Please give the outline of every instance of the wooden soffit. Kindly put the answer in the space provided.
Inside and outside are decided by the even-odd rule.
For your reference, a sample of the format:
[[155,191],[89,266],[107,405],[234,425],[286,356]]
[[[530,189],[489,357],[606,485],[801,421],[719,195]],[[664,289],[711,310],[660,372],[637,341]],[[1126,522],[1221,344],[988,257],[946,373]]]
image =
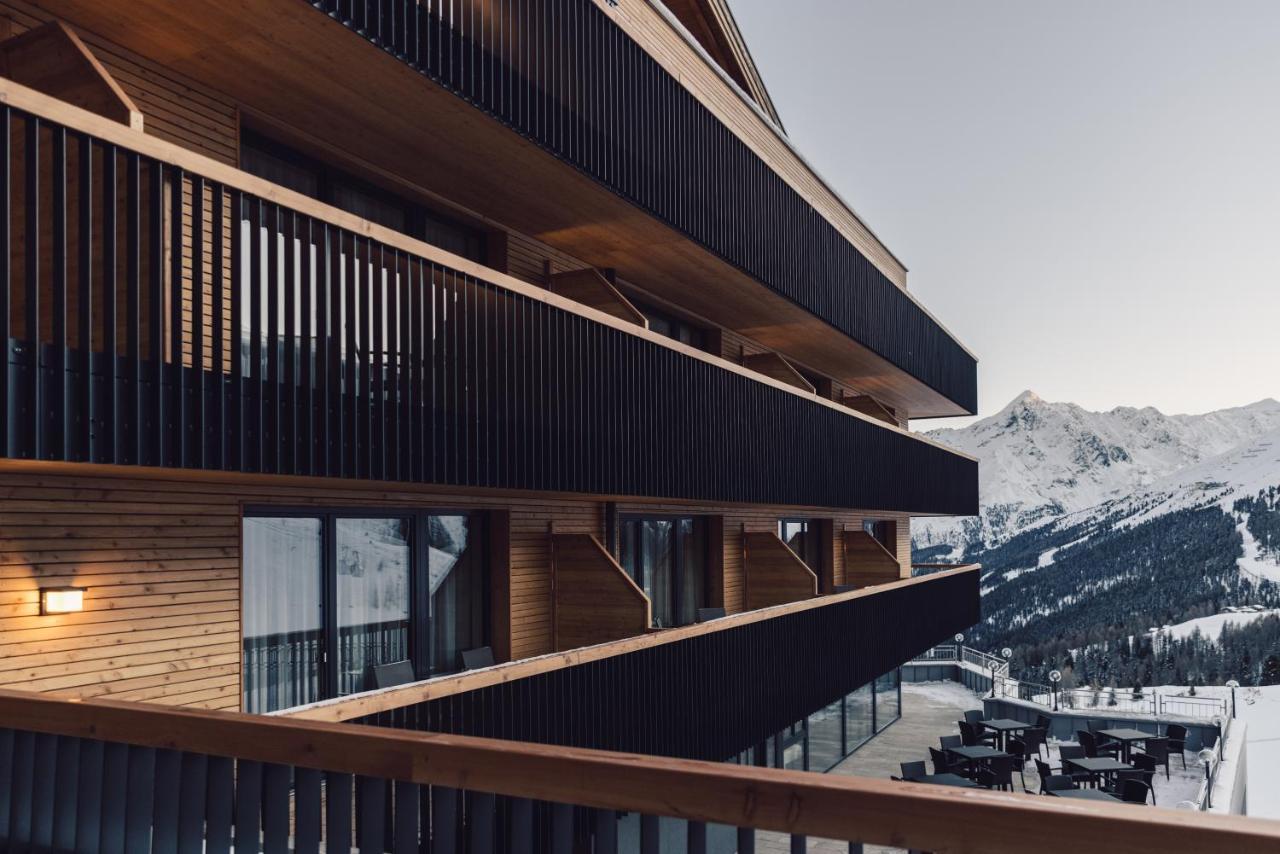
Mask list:
[[52,21],[0,42],[0,76],[139,130],[143,129],[143,116],[134,103],[77,35],[61,21]]

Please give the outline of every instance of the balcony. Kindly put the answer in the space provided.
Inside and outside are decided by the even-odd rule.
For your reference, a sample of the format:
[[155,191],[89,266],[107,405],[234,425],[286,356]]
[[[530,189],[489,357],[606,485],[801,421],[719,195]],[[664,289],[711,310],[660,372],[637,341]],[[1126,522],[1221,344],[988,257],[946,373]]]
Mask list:
[[11,83],[0,80],[9,182],[0,188],[8,265],[0,281],[0,338],[9,342],[7,371],[0,371],[0,453],[11,458],[416,482],[468,487],[951,514],[976,512],[976,462],[927,440],[655,334],[626,321],[534,287]]
[[695,93],[683,86],[697,76],[668,68],[686,60],[710,74],[681,39],[665,46],[635,41],[655,11],[641,2],[613,10],[604,2],[515,0],[498,14],[491,3],[404,0],[330,3],[256,2],[251,13],[207,0],[176,16],[163,0],[127,4],[69,0],[48,7],[72,23],[212,87],[238,103],[249,124],[301,135],[330,151],[351,153],[469,214],[527,234],[596,268],[612,268],[656,297],[749,337],[917,418],[974,411],[976,361],[903,287],[902,268],[775,132],[738,101],[733,91]]

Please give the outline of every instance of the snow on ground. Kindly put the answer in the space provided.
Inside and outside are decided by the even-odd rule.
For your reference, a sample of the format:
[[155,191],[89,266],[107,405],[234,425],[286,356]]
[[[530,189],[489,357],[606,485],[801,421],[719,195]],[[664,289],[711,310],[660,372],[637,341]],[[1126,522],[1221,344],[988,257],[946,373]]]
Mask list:
[[1040,554],[1038,559],[1037,568],[1043,568],[1049,566],[1054,562],[1055,556],[1059,549],[1056,547],[1048,550]]
[[[1257,688],[1240,688],[1236,690],[1237,717],[1246,721],[1248,726],[1246,759],[1247,767],[1247,813],[1252,816],[1280,820],[1280,685]],[[1220,686],[1204,686],[1196,688],[1197,696],[1222,698],[1230,703],[1231,689]],[[1178,686],[1161,686],[1155,690],[1171,694],[1185,692],[1185,688]]]
[[1258,543],[1247,528],[1248,514],[1243,514],[1243,519],[1237,526],[1237,532],[1241,535],[1243,543],[1243,556],[1237,559],[1237,563],[1242,573],[1249,577],[1254,578],[1260,577],[1280,584],[1280,563],[1261,554]]
[[1161,631],[1173,639],[1184,640],[1190,637],[1198,630],[1205,639],[1215,641],[1219,639],[1222,629],[1227,625],[1238,627],[1255,621],[1269,615],[1280,615],[1280,608],[1253,612],[1224,613],[1190,620],[1166,627]]

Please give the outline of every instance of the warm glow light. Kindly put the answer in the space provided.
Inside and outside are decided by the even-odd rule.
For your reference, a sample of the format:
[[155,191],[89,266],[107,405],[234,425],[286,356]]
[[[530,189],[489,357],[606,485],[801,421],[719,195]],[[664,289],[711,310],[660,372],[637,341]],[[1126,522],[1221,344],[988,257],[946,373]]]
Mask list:
[[46,615],[79,612],[83,610],[84,588],[64,587],[66,588],[45,588],[41,590],[41,613]]

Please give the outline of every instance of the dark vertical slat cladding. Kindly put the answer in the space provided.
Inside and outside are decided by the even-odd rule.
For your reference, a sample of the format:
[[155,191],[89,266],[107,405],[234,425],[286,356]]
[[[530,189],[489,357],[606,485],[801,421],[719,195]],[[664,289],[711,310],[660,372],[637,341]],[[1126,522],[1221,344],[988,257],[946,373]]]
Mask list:
[[42,423],[49,434],[47,445],[47,457],[53,459],[68,459],[67,390],[67,256],[68,246],[67,223],[67,130],[59,126],[53,126],[51,152],[51,193],[52,227],[51,262],[52,285],[51,302],[51,335],[47,370],[40,373],[42,380],[47,382],[49,410]]
[[234,761],[226,757],[209,757],[207,761],[207,785],[205,839],[205,853],[210,854],[230,854],[233,839],[232,832],[234,820]]
[[415,854],[419,849],[419,811],[421,800],[421,787],[415,784],[397,781],[393,786],[393,804],[394,824],[391,850],[396,854]]
[[[979,618],[977,574],[970,572],[776,617],[584,664],[575,665],[421,703],[370,724],[710,761],[724,761],[880,676]],[[801,656],[796,649],[858,648],[859,656]],[[670,694],[655,693],[642,687],[655,684],[670,685]],[[769,702],[760,703],[760,684],[769,685]],[[528,711],[512,718],[512,708]]]
[[83,740],[80,747],[74,836],[71,847],[62,849],[80,852],[97,852],[102,848],[100,833],[103,802],[105,745],[102,741]]
[[80,135],[77,146],[78,173],[76,187],[78,222],[76,231],[78,288],[76,305],[77,323],[74,358],[71,368],[74,378],[71,391],[75,414],[74,422],[77,427],[67,441],[71,459],[92,461],[92,448],[94,400],[92,379],[93,369],[93,262],[94,236],[93,213],[94,191],[93,169],[94,147],[92,139],[86,135]]
[[431,810],[432,854],[452,854],[461,850],[459,830],[460,823],[458,790],[434,785],[431,789],[430,806]]
[[107,143],[102,149],[102,230],[101,289],[103,380],[106,392],[102,397],[102,410],[97,419],[96,432],[101,433],[95,449],[90,450],[89,459],[96,462],[122,462],[118,400],[119,390],[118,338],[117,323],[118,291],[117,248],[117,219],[119,200],[117,148]]
[[273,244],[282,243],[283,267],[281,286],[283,293],[283,332],[280,347],[283,363],[280,377],[283,390],[281,405],[282,415],[279,432],[279,451],[280,463],[277,470],[283,473],[296,474],[299,445],[297,408],[297,365],[298,347],[295,317],[298,289],[295,250],[295,234],[298,217],[292,212],[283,212],[278,222],[280,234]]
[[[12,224],[12,109],[4,105],[0,110],[0,456],[13,456],[11,409],[9,404],[11,379],[10,356],[12,281],[11,236]],[[5,829],[0,824],[0,839]]]
[[35,737],[34,758],[31,790],[31,828],[29,838],[32,848],[36,851],[51,850],[54,828],[54,799],[57,788],[57,754],[60,737],[39,732]]
[[97,841],[99,847],[91,850],[99,850],[104,854],[120,854],[126,850],[126,815],[127,811],[130,750],[129,746],[117,743],[107,743],[104,748],[101,823]]
[[263,774],[263,765],[258,762],[241,760],[236,763],[234,786],[234,851],[238,854],[255,854],[261,850],[261,840],[260,836]]
[[291,835],[290,818],[290,794],[292,769],[288,766],[276,764],[267,764],[263,766],[262,783],[262,810],[263,850],[268,854],[287,854]]
[[295,814],[294,851],[298,854],[319,854],[322,822],[321,804],[322,800],[321,772],[312,769],[298,768],[294,770],[295,802]]
[[180,854],[202,854],[206,815],[206,806],[210,793],[209,781],[210,769],[210,758],[203,755],[183,753],[180,758],[180,788],[178,796],[177,835],[176,851]]
[[152,828],[155,817],[153,810],[156,781],[156,749],[130,746],[128,753],[127,791],[125,813],[125,851],[136,852],[149,850]]
[[[203,177],[124,150],[124,349],[115,383],[115,148],[83,139],[79,181],[101,189],[79,194],[77,333],[67,348],[67,249],[65,180],[54,180],[52,212],[42,219],[38,203],[44,175],[66,172],[65,130],[25,115],[26,219],[48,227],[26,230],[24,341],[13,358],[15,383],[8,452],[12,455],[417,481],[462,486],[960,514],[976,508],[976,463],[930,444],[559,308],[232,190]],[[592,104],[597,82],[563,80],[565,58],[533,51],[526,61],[558,87],[571,86],[576,105]],[[543,104],[540,93],[531,109],[540,123],[559,126],[563,144],[588,152],[579,119]],[[564,40],[594,32],[574,12],[551,21]],[[694,120],[681,112],[651,131],[655,147]],[[725,435],[723,412],[751,412],[753,429]],[[473,83],[487,94],[502,88],[480,63]],[[53,139],[50,169],[37,169],[42,133]],[[664,169],[644,193],[662,194],[673,179]],[[858,460],[858,477],[847,477],[831,459]],[[36,338],[44,339],[45,369],[36,373]],[[50,276],[38,275],[41,253],[53,256]],[[101,228],[87,202],[102,198]],[[84,354],[97,348],[103,355],[95,368]],[[79,429],[58,431],[70,412]],[[102,260],[84,253],[101,242]],[[795,456],[797,444],[822,452]],[[103,378],[95,394],[89,372]]]
[[[976,404],[976,362],[951,336],[797,191],[590,0],[557,0],[538,4],[522,3],[509,17],[485,20],[490,5],[435,6],[428,12],[426,61],[396,52],[425,75],[490,114],[780,294],[836,327],[971,412]],[[418,32],[412,16],[401,15],[383,24],[406,33],[386,36],[399,45]],[[356,11],[344,21],[360,33],[356,20],[381,0],[354,0]],[[380,46],[388,43],[364,32]]]
[[204,240],[205,224],[205,180],[197,175],[190,177],[191,193],[190,263],[191,343],[191,392],[190,416],[183,431],[191,443],[187,464],[197,468],[207,468],[209,457],[207,450],[210,440],[205,417],[205,332],[206,322],[204,318],[205,277]]
[[186,394],[186,381],[184,345],[186,340],[183,315],[184,299],[184,213],[185,177],[182,169],[174,167],[169,170],[169,192],[170,208],[168,220],[170,231],[168,250],[170,260],[168,303],[170,313],[168,333],[170,369],[162,372],[162,377],[168,372],[171,401],[168,407],[168,424],[166,432],[170,433],[172,446],[168,466],[186,467],[188,444],[185,429],[188,422]]
[[164,269],[164,191],[165,171],[163,165],[151,160],[149,171],[150,220],[148,234],[148,318],[146,331],[149,339],[150,377],[151,387],[148,395],[146,421],[138,428],[144,433],[140,438],[140,448],[149,449],[151,465],[169,465],[167,451],[171,443],[166,429],[164,388],[165,382]]
[[152,854],[176,854],[178,848],[180,795],[182,783],[182,755],[174,750],[158,750],[155,759],[154,807],[151,846]]
[[380,779],[363,777],[356,777],[356,838],[357,846],[361,852],[384,850],[386,804],[385,800],[386,782]]
[[352,776],[347,774],[333,773],[325,773],[325,854],[347,854],[350,850],[352,838]]

